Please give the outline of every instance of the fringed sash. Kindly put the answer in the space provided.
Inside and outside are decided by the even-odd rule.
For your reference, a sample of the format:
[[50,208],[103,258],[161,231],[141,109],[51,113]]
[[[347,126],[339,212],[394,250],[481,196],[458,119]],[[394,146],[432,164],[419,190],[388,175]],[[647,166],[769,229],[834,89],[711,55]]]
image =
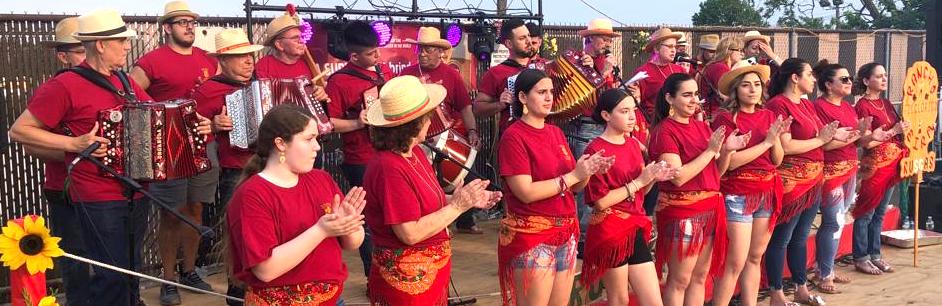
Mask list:
[[[669,192],[661,191],[658,198],[658,208],[656,213],[658,234],[655,255],[655,262],[657,271],[661,271],[663,266],[671,256],[676,254],[682,258],[699,255],[706,244],[712,239],[713,243],[711,267],[710,271],[711,275],[718,276],[722,271],[725,261],[727,241],[726,236],[725,208],[723,199],[720,193],[716,191],[699,191]],[[691,236],[689,243],[684,241],[684,236]]]
[[[554,246],[561,246],[578,237],[579,231],[577,219],[573,217],[525,216],[517,216],[508,212],[500,224],[498,252],[499,278],[504,305],[516,305],[516,298],[513,260],[519,256],[542,244]],[[574,252],[566,260],[575,263]],[[527,288],[527,281],[530,277],[524,276],[523,287]],[[534,272],[528,269],[523,271],[524,275]]]
[[646,242],[650,239],[652,226],[651,222],[645,215],[633,215],[617,209],[609,208],[601,211],[594,211],[590,218],[590,222],[586,232],[581,281],[588,287],[598,281],[608,269],[615,268],[633,254],[636,236],[638,229],[642,230]]
[[874,210],[884,198],[887,190],[901,181],[899,174],[899,164],[901,159],[906,156],[907,152],[899,147],[896,143],[890,142],[886,142],[867,151],[861,159],[859,175],[861,179],[857,201],[852,211],[853,218],[858,218]]
[[783,182],[783,195],[781,212],[776,224],[787,223],[790,219],[809,207],[820,197],[823,179],[823,161],[813,161],[806,159],[786,156],[778,170]]

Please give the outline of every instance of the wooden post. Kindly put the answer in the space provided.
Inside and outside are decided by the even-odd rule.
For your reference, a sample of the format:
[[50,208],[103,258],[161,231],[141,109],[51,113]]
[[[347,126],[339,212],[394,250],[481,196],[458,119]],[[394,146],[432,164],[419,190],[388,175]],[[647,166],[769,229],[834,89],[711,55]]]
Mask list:
[[919,241],[918,237],[920,232],[919,225],[919,213],[920,193],[919,189],[922,178],[922,172],[920,171],[916,176],[915,180],[914,205],[914,242],[913,265],[914,267],[918,267],[918,263]]

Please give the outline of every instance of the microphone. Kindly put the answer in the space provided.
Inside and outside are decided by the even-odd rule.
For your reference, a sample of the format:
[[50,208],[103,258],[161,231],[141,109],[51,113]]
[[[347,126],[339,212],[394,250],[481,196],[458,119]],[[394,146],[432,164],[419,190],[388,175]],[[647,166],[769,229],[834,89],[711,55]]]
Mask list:
[[680,62],[684,62],[696,65],[702,65],[702,62],[696,60],[691,58],[686,53],[678,52],[675,56],[673,61],[676,63]]
[[91,158],[91,153],[97,150],[101,145],[101,143],[96,141],[83,150],[79,154],[68,166],[68,172],[71,172],[72,168],[83,158]]
[[[613,65],[613,70],[612,72],[613,76],[620,76],[620,69],[617,65]],[[606,57],[611,56],[612,52],[610,49],[605,49],[603,52],[603,53]]]

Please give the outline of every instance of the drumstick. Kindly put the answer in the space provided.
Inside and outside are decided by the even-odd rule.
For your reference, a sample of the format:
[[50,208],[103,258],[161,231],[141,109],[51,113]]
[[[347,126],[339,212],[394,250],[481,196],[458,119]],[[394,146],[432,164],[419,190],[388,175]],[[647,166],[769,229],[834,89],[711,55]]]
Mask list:
[[324,70],[319,74],[311,79],[311,84],[315,83],[325,76],[326,76],[329,71],[328,70]]

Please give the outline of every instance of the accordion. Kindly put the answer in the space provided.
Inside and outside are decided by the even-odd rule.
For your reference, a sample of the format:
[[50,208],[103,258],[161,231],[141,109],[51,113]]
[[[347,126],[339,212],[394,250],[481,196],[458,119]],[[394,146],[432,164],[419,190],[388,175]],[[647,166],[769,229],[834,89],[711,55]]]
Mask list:
[[261,79],[252,81],[249,85],[225,97],[225,102],[228,113],[233,123],[233,129],[229,133],[230,144],[234,147],[248,149],[250,144],[256,141],[258,134],[258,128],[265,114],[276,105],[289,103],[298,105],[310,111],[317,123],[319,134],[323,135],[331,132],[333,128],[320,102],[315,100],[305,91],[305,87],[311,85],[310,80],[304,77],[292,79]]
[[158,181],[190,177],[209,170],[212,166],[206,148],[206,137],[196,132],[199,120],[196,110],[196,103],[192,100],[174,100],[163,102],[139,103],[127,104],[99,112],[97,120],[100,128],[98,135],[111,141],[107,148],[107,155],[101,159],[105,165],[135,180]]
[[545,63],[545,71],[552,80],[554,85],[553,92],[555,99],[551,112],[547,119],[556,122],[567,122],[579,116],[586,110],[594,108],[597,102],[598,90],[604,82],[604,77],[592,68],[581,65],[581,59],[576,52],[569,50],[560,55],[558,59]]

